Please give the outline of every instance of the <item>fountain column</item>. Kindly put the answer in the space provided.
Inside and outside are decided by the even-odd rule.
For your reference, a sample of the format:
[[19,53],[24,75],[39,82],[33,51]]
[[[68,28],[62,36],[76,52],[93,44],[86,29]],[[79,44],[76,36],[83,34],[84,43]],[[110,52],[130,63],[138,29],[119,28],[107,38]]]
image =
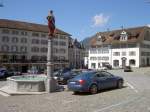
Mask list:
[[53,39],[55,36],[54,37],[55,25],[55,18],[53,14],[53,13],[52,9],[50,12],[49,10],[49,13],[47,17],[48,23],[48,28],[49,32],[48,37],[48,45],[47,60],[47,91],[48,93],[53,92],[54,92],[58,89],[58,85],[57,82],[53,77],[53,55],[52,57],[53,51],[52,52],[53,46]]
[[49,36],[48,41],[48,46],[47,61],[47,91],[48,93],[53,92],[54,92],[58,89],[58,85],[57,82],[53,77],[53,55],[52,57],[53,50],[52,52],[53,44],[53,39],[54,37]]

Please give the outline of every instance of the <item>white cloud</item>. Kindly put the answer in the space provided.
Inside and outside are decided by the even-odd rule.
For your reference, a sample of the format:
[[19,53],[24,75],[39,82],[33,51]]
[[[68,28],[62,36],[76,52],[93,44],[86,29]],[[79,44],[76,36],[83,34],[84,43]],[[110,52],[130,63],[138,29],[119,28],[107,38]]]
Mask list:
[[148,27],[150,27],[150,24],[147,24]]
[[103,15],[105,14],[101,13],[96,15],[92,18],[93,23],[94,22],[92,26],[93,27],[99,27],[103,26],[108,23],[109,17],[110,16],[105,16]]

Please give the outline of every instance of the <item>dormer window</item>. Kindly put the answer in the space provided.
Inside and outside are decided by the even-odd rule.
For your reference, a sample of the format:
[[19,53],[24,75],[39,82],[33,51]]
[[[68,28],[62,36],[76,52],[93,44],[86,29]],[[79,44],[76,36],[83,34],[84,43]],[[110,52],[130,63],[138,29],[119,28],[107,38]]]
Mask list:
[[120,35],[120,41],[127,41],[128,40],[128,36],[127,32],[123,31],[122,31]]
[[97,38],[98,41],[102,41],[102,38],[100,34]]

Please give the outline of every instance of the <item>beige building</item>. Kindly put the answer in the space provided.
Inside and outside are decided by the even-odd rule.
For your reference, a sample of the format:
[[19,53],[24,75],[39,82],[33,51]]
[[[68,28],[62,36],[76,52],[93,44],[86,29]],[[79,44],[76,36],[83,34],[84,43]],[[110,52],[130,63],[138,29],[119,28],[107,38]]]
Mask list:
[[[47,42],[48,36],[48,29],[46,25],[37,24],[24,22],[9,20],[4,19],[0,19],[0,65],[5,66],[9,68],[25,72],[33,66],[39,69],[45,69],[46,67],[47,53],[47,48],[48,40]],[[68,53],[69,39],[71,35],[65,32],[58,29],[56,29],[56,38],[54,38],[53,43],[53,60],[55,64],[55,68],[66,67],[70,66],[69,65]]]
[[75,38],[75,40],[70,38],[69,41],[69,63],[71,68],[83,68],[84,66],[84,61],[85,49],[82,43],[78,42]]

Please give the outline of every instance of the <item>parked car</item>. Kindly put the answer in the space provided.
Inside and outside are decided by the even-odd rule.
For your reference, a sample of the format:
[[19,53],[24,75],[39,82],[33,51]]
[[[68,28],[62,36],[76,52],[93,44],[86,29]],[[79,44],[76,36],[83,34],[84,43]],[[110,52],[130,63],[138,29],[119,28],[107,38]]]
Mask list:
[[112,68],[112,67],[109,63],[106,63],[102,66],[107,67],[105,68],[111,70]]
[[98,72],[84,72],[79,75],[78,75],[72,79],[69,80],[67,85],[69,90],[74,91],[74,93],[81,92],[90,92],[92,94],[96,94],[99,90],[111,88],[121,88],[123,87],[123,83],[124,81],[122,77],[112,75],[111,73],[105,71],[102,71]]
[[14,73],[5,69],[0,69],[0,78],[3,79],[1,78],[6,78],[14,75]]
[[[72,70],[74,71],[70,71],[63,73],[59,74],[56,79],[57,80],[59,84],[67,84],[67,82],[68,80],[73,78],[80,73],[82,72],[80,71],[74,70],[76,71]],[[56,77],[56,76],[55,75],[55,77]]]
[[125,66],[124,68],[124,72],[132,72],[132,70],[130,66]]

